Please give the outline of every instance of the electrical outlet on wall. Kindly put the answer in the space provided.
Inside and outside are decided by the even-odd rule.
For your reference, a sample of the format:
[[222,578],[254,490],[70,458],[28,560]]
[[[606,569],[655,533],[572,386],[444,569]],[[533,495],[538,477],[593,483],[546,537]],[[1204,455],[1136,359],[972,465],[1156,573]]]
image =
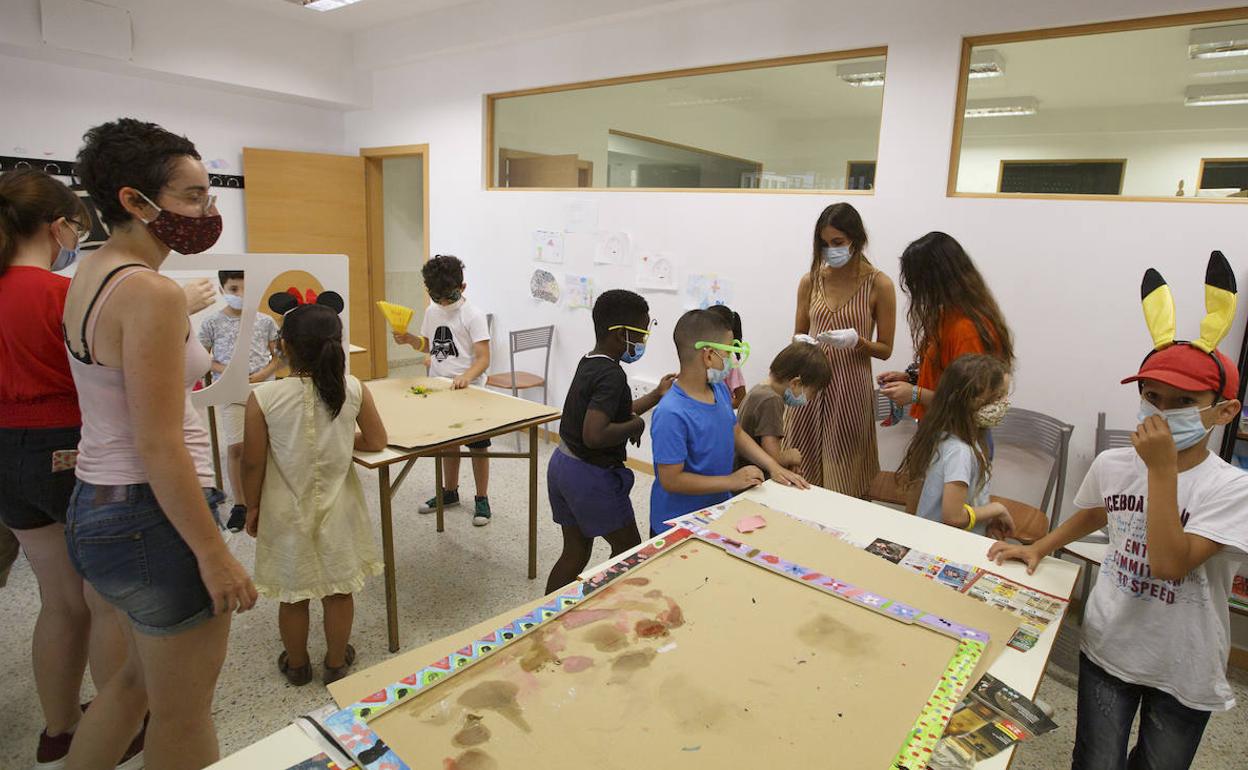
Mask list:
[[633,400],[635,400],[655,390],[658,386],[658,382],[637,378],[629,378],[629,383]]

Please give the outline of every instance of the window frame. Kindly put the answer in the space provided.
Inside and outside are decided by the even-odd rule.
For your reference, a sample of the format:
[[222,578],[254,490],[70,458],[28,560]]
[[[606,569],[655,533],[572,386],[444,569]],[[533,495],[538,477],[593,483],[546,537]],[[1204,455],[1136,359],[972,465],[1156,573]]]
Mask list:
[[[621,76],[486,94],[484,98],[485,123],[484,140],[483,186],[486,191],[527,192],[647,192],[769,194],[872,196],[876,190],[769,188],[667,188],[597,187],[502,187],[497,185],[497,151],[495,147],[495,103],[503,99],[685,77],[854,59],[883,57],[887,68],[888,46],[876,46],[865,48],[806,54]],[[881,130],[876,139],[877,162]]]
[[963,37],[955,106],[946,196],[953,198],[981,198],[1089,201],[1210,203],[1231,205],[1248,203],[1248,198],[1201,198],[1191,195],[1180,197],[1169,195],[1146,196],[1142,195],[1068,194],[981,192],[959,192],[957,188],[972,51],[976,48],[1013,43],[1081,36],[1223,22],[1248,20],[1248,5],[1240,7],[1104,22],[984,35]]

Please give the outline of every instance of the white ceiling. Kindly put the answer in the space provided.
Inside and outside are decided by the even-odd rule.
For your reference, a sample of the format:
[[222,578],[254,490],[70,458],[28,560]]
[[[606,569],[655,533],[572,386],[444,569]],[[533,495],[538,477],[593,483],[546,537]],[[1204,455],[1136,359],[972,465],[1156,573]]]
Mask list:
[[[1182,105],[1186,86],[1197,84],[1207,85],[1248,80],[1248,56],[1198,60],[1189,60],[1187,52],[1189,26],[1173,28],[1124,32],[988,46],[998,51],[1004,59],[1005,76],[972,80],[967,94],[970,99],[1033,96],[1039,100],[1041,110],[1169,104]],[[1211,73],[1239,70],[1238,74],[1215,76]]]
[[324,12],[306,9],[285,0],[227,0],[234,5],[244,7],[257,12],[281,16],[296,21],[328,29],[350,33],[410,18],[431,11],[443,8],[470,4],[478,0],[363,0],[352,5]]

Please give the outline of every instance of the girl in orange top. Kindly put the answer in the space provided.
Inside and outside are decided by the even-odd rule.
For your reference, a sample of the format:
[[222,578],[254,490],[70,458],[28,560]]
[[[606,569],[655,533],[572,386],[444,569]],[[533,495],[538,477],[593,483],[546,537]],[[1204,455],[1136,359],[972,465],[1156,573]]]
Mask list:
[[911,299],[907,317],[919,363],[917,372],[885,372],[878,377],[882,392],[898,405],[911,405],[911,415],[920,420],[933,401],[936,387],[944,370],[961,355],[983,353],[996,356],[1012,369],[1014,361],[1012,336],[996,301],[973,262],[958,242],[946,233],[933,231],[911,243],[901,257],[901,286]]

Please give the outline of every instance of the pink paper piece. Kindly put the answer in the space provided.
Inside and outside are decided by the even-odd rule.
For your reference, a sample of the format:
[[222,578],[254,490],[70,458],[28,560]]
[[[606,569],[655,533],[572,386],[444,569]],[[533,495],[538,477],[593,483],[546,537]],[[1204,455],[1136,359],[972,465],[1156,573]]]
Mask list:
[[749,533],[766,526],[766,521],[762,516],[756,515],[741,518],[736,524],[736,529],[741,533]]

